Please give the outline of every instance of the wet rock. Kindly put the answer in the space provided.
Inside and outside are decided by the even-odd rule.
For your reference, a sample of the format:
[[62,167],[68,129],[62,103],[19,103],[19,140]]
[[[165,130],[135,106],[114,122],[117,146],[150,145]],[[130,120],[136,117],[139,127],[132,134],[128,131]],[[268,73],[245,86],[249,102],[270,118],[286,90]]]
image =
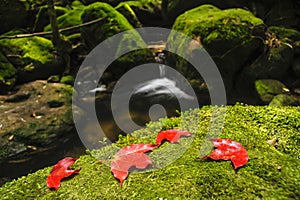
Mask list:
[[[74,128],[74,123],[72,119],[71,101],[72,91],[72,87],[64,84],[56,83],[48,83],[45,81],[35,81],[19,86],[16,89],[15,93],[10,95],[0,96],[0,100],[1,104],[0,109],[0,164],[11,157],[28,153],[28,151],[34,151],[37,149],[49,147],[60,140],[67,137]],[[27,148],[33,146],[36,148]],[[52,102],[51,106],[48,102]]]
[[267,79],[262,79],[264,80],[259,80],[255,81],[255,84],[256,90],[259,95],[262,102],[266,104],[270,103],[274,97],[275,95],[286,93],[288,90],[284,84],[277,80]]
[[6,56],[8,61],[18,70],[17,81],[18,83],[22,83],[31,81],[39,79],[47,79],[49,76],[62,73],[64,69],[62,59],[61,59],[55,55],[55,51],[52,43],[50,40],[40,37],[36,36],[35,37],[12,39],[2,39],[0,42],[0,46],[4,55]]
[[300,99],[296,97],[290,95],[284,94],[280,94],[276,96],[272,99],[272,100],[269,105],[272,106],[299,106],[300,104]]

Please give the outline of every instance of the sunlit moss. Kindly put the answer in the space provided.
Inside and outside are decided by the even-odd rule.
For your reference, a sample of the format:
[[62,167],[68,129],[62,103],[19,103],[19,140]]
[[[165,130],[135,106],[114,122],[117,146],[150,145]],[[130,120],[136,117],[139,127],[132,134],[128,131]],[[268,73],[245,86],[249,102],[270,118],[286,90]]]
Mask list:
[[[45,181],[47,176],[50,172],[51,167],[46,168],[39,171],[6,184],[0,188],[0,195],[5,199],[32,198],[55,199],[61,198],[66,199],[194,199],[292,199],[300,196],[300,171],[299,167],[300,161],[300,136],[299,132],[300,126],[300,107],[261,107],[237,105],[226,107],[226,118],[223,131],[219,133],[219,137],[232,139],[243,145],[249,153],[250,160],[245,166],[235,172],[230,161],[219,162],[199,159],[200,151],[211,119],[212,111],[211,107],[205,107],[200,110],[192,110],[183,114],[185,120],[181,124],[180,120],[163,119],[158,122],[150,123],[147,128],[134,132],[131,136],[123,137],[118,144],[121,146],[139,142],[155,142],[155,134],[173,121],[173,127],[191,130],[195,129],[192,143],[181,157],[169,165],[159,170],[151,170],[145,173],[131,173],[120,188],[119,182],[113,177],[105,160],[100,163],[90,155],[81,156],[71,168],[82,168],[79,174],[62,182],[61,187],[56,191],[52,191],[47,188]],[[179,144],[164,143],[161,147],[150,154],[154,162],[163,162],[162,159],[156,160],[161,152],[183,147],[192,138],[181,138]],[[114,145],[99,151],[100,154],[112,154],[117,151],[116,146]],[[277,142],[273,146],[267,143],[267,140],[275,138]],[[174,155],[170,151],[169,158]]]

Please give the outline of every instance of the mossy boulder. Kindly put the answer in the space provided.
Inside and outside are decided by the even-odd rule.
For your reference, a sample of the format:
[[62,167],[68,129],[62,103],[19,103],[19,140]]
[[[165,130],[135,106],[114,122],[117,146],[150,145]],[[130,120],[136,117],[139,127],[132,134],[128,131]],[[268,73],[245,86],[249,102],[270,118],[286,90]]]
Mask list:
[[132,10],[131,4],[139,4],[139,2],[133,1],[131,2],[133,3],[127,2],[121,2],[119,5],[115,7],[116,10],[122,14],[123,14],[133,27],[138,28],[138,27],[142,27],[142,25],[140,21],[136,15],[136,14],[133,9]]
[[[98,2],[88,5],[84,10],[81,17],[83,22],[86,22],[97,19],[103,19],[98,22],[87,27],[82,27],[81,34],[87,49],[91,50],[99,44],[105,40],[117,34],[128,30],[132,30],[130,33],[123,34],[121,39],[115,42],[119,42],[117,49],[110,49],[112,56],[117,55],[116,59],[109,67],[108,71],[112,73],[113,80],[119,79],[122,74],[130,69],[134,66],[152,61],[153,57],[151,51],[147,49],[147,45],[137,31],[134,31],[132,26],[124,16],[107,3],[102,3]],[[132,50],[133,48],[140,49],[129,53],[119,57],[120,52],[127,50]]]
[[[151,1],[149,0],[141,0],[137,1],[128,1],[122,2],[116,7],[116,11],[117,10],[125,16],[133,26],[137,27],[137,24],[139,27],[142,23],[145,26],[162,26],[162,17],[160,8],[161,2],[160,0]],[[141,24],[138,23],[140,22]]]
[[[1,106],[0,111],[6,115],[0,115],[0,122],[1,126],[0,131],[0,162],[2,166],[14,159],[19,161],[20,163],[33,162],[34,159],[38,159],[37,155],[65,142],[71,137],[74,130],[74,124],[72,116],[72,111],[71,100],[73,91],[72,87],[64,84],[56,83],[48,83],[45,81],[35,81],[19,86],[14,92],[9,95],[0,95]],[[1,174],[1,178],[6,175]],[[7,169],[1,168],[1,171]],[[21,168],[19,172],[23,171]]]
[[9,0],[11,1],[4,0],[0,0],[0,23],[1,25],[0,34],[7,32],[15,28],[23,28],[26,23],[27,12],[26,9],[24,2],[19,0]]
[[[299,157],[300,153],[299,136],[299,107],[261,107],[236,105],[227,107],[225,126],[219,137],[224,138],[229,138],[242,144],[249,153],[249,163],[235,172],[230,161],[213,161],[205,159],[199,159],[201,148],[210,123],[212,113],[211,107],[205,107],[200,110],[192,110],[183,114],[184,122],[179,125],[181,120],[177,118],[163,119],[158,122],[150,123],[147,128],[137,131],[131,135],[121,138],[119,142],[99,151],[99,155],[113,155],[117,148],[134,143],[154,143],[156,134],[162,129],[177,128],[193,131],[194,137],[181,138],[179,144],[171,144],[167,142],[153,152],[149,154],[155,164],[159,164],[165,160],[173,157],[179,149],[187,148],[184,154],[167,166],[158,170],[150,170],[144,173],[130,173],[128,178],[123,183],[122,188],[117,180],[113,177],[107,164],[101,163],[94,157],[90,155],[81,156],[71,168],[81,169],[79,174],[69,179],[62,181],[60,188],[55,192],[47,188],[45,181],[52,167],[48,167],[3,185],[0,189],[0,195],[4,198],[35,198],[54,199],[58,198],[69,199],[165,199],[246,199],[297,199],[300,194],[300,180]],[[269,141],[274,141],[271,145]]]
[[294,29],[281,27],[275,26],[271,26],[267,29],[270,31],[274,33],[278,38],[278,39],[283,40],[293,41],[297,41],[300,40],[300,32]]
[[300,98],[298,97],[299,98],[290,95],[284,94],[278,94],[280,95],[276,95],[269,104],[271,106],[299,106],[300,104]]
[[107,38],[112,36],[123,31],[129,30],[133,28],[125,17],[111,6],[105,3],[98,2],[90,5],[85,8],[83,12],[81,17],[83,22],[88,22],[94,20],[104,18],[101,21],[88,27],[82,27],[81,32],[82,36],[86,45],[89,49],[92,49]]
[[259,80],[255,81],[255,84],[256,90],[259,95],[262,102],[266,104],[270,103],[274,96],[285,93],[288,89],[287,88],[284,84],[277,80],[267,79],[261,79],[263,80]]
[[17,72],[13,65],[9,62],[5,56],[0,52],[0,93],[3,93],[11,89],[14,85],[16,81],[16,74]]
[[[224,80],[227,92],[231,93],[234,88],[234,82],[237,75],[247,62],[251,62],[252,56],[262,52],[264,46],[263,41],[253,34],[254,30],[260,29],[264,35],[263,22],[261,19],[255,17],[251,12],[241,9],[231,9],[223,10],[211,5],[203,5],[188,11],[178,17],[172,28],[173,29],[182,33],[197,41],[193,43],[189,43],[185,41],[173,39],[172,35],[169,36],[167,43],[168,48],[175,50],[175,52],[179,51],[185,56],[192,57],[194,51],[198,51],[204,47],[213,59],[217,66]],[[191,76],[196,73],[191,65],[181,59],[177,59],[176,66],[180,70],[185,74],[185,77],[192,78]],[[197,42],[197,46],[193,44]]]
[[[45,5],[40,7],[38,13],[37,13],[33,29],[34,32],[40,32],[44,30],[45,26],[46,26],[50,23],[48,14],[48,10],[47,5]],[[63,7],[55,6],[56,16],[59,17],[62,15],[66,14],[69,10],[68,8]]]
[[0,42],[0,46],[3,53],[14,67],[18,70],[18,77],[17,81],[20,83],[28,82],[33,80],[42,79],[46,79],[50,76],[54,74],[60,74],[64,70],[63,63],[61,59],[55,55],[55,50],[51,41],[47,39],[40,37],[36,36],[35,37],[12,39],[2,39]]
[[[57,21],[59,29],[70,27],[81,24],[82,23],[81,19],[81,15],[85,6],[79,2],[78,1],[74,1],[76,2],[72,4],[73,6],[71,7],[72,9],[57,18]],[[78,29],[76,30],[69,31],[62,33],[65,35],[70,35],[81,31]],[[49,23],[44,29],[44,31],[50,31],[51,29],[51,27]]]

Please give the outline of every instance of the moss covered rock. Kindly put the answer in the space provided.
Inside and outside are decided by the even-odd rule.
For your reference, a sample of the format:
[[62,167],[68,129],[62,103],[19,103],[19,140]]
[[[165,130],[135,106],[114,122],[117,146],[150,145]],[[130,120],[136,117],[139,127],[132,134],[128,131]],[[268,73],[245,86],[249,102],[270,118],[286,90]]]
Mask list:
[[27,82],[38,79],[45,79],[54,74],[60,74],[64,70],[62,61],[55,55],[54,48],[51,41],[47,39],[40,37],[37,36],[28,38],[8,39],[2,39],[0,42],[0,46],[2,49],[3,53],[8,59],[14,67],[18,69],[18,83]]
[[267,104],[270,103],[274,96],[285,93],[288,89],[287,88],[284,84],[277,80],[267,79],[261,79],[263,80],[259,80],[255,81],[255,85],[257,93],[259,94],[260,98],[263,102]]
[[88,22],[94,20],[104,18],[101,21],[88,27],[82,27],[81,32],[82,36],[88,48],[92,49],[107,38],[112,36],[123,31],[129,30],[133,28],[124,16],[117,11],[111,6],[109,4],[97,2],[90,5],[85,8],[83,13],[81,17],[83,22]]
[[[59,29],[61,29],[78,25],[82,23],[81,19],[81,15],[85,6],[78,1],[73,1],[76,2],[72,4],[72,9],[57,18],[57,21]],[[68,35],[73,34],[77,32],[80,32],[80,29],[76,29],[78,30],[75,30],[64,32],[65,35]],[[51,27],[49,23],[44,29],[44,31],[50,31],[51,29]]]
[[[40,7],[38,12],[36,16],[35,23],[33,29],[34,32],[40,32],[44,30],[45,26],[46,26],[50,23],[48,13],[47,5]],[[69,9],[64,7],[55,6],[56,16],[58,17],[65,14],[69,11]]]
[[159,0],[152,1],[150,0],[139,0],[137,1],[129,1],[121,2],[116,8],[119,12],[123,14],[129,21],[132,24],[136,27],[138,26],[136,25],[141,25],[137,22],[139,22],[145,26],[163,26],[162,19],[161,11],[160,9],[161,1]]
[[[178,17],[175,22],[172,28],[175,30],[183,33],[196,41],[197,45],[184,41],[185,44],[180,40],[173,39],[173,35],[169,36],[167,44],[169,48],[183,53],[183,55],[192,56],[193,52],[198,50],[204,47],[213,59],[218,67],[226,86],[227,92],[231,92],[234,87],[234,79],[238,72],[252,59],[253,54],[257,54],[262,51],[264,46],[263,41],[259,39],[253,34],[253,30],[261,27],[264,22],[260,19],[255,17],[251,12],[241,9],[233,9],[221,10],[214,6],[210,5],[203,5],[188,11]],[[194,74],[193,67],[186,62],[179,59],[176,63],[177,68],[181,70],[187,77],[191,77]],[[264,34],[264,30],[262,28],[262,34]]]
[[3,93],[11,89],[14,85],[16,81],[16,72],[17,72],[13,65],[9,62],[5,56],[0,52],[0,93]]
[[[199,150],[202,146],[211,118],[211,107],[205,107],[200,110],[193,110],[181,115],[187,120],[180,124],[181,119],[163,119],[158,122],[150,123],[147,128],[137,131],[130,136],[122,137],[118,143],[100,151],[103,155],[116,150],[116,146],[120,147],[134,143],[143,143],[155,142],[155,136],[160,129],[179,128],[192,131],[196,137],[190,138],[180,138],[180,144],[165,143],[149,155],[156,164],[173,156],[178,150],[190,144],[185,153],[174,162],[162,169],[149,171],[145,173],[130,173],[128,178],[123,183],[121,189],[118,181],[112,175],[109,167],[90,155],[81,156],[71,168],[81,168],[80,173],[72,178],[62,181],[61,186],[56,192],[52,191],[47,188],[45,181],[50,172],[51,166],[3,185],[0,189],[0,195],[4,198],[36,198],[53,199],[57,198],[72,199],[181,199],[264,199],[297,199],[300,194],[300,180],[299,157],[300,153],[299,136],[299,107],[265,107],[243,106],[239,105],[227,108],[225,125],[223,131],[219,133],[221,138],[229,138],[238,142],[245,147],[249,155],[249,163],[235,172],[230,161],[221,161],[199,160]],[[269,140],[275,140],[271,146]],[[162,152],[168,155],[163,156]]]
[[[83,22],[86,22],[97,19],[103,19],[98,22],[89,26],[81,28],[81,34],[83,38],[85,44],[90,51],[99,44],[105,40],[121,32],[134,29],[128,21],[122,14],[117,11],[111,6],[109,4],[97,2],[90,5],[85,8],[81,17]],[[111,48],[111,55],[109,56],[117,55],[116,60],[109,66],[111,67],[107,70],[112,73],[112,79],[116,80],[125,72],[133,67],[143,63],[146,63],[153,60],[152,52],[148,49],[146,44],[138,32],[133,30],[133,31],[129,33],[123,34],[121,39],[114,42],[119,42],[117,50],[115,48],[113,53]],[[133,48],[140,49],[119,57],[120,52],[127,50],[132,50]]]
[[299,106],[300,104],[300,99],[296,97],[290,95],[284,94],[278,94],[280,95],[276,95],[269,104],[271,106]]
[[116,10],[125,16],[132,26],[138,28],[136,27],[141,27],[142,25],[137,16],[132,7],[132,4],[139,4],[139,2],[133,1],[129,2],[122,2],[117,6],[115,8]]
[[294,29],[287,28],[275,26],[272,26],[268,28],[271,32],[275,33],[276,36],[281,40],[285,40],[287,39],[291,41],[296,41],[300,40],[300,32]]

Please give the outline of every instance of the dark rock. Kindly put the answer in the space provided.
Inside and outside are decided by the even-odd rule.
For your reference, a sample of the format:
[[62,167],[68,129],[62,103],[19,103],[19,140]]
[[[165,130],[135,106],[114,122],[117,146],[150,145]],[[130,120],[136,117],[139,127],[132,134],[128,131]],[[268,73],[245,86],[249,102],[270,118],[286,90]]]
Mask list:
[[57,100],[51,100],[47,102],[47,103],[50,109],[51,108],[56,108],[60,107],[64,105],[64,102]]
[[280,94],[276,96],[272,99],[272,100],[269,105],[272,106],[299,106],[300,104],[300,99],[293,96],[292,96],[285,94]]
[[292,67],[294,74],[298,77],[296,78],[300,78],[300,56],[298,56],[293,60]]
[[289,44],[282,43],[277,47],[267,47],[270,49],[263,53],[254,61],[250,65],[243,68],[237,77],[236,83],[236,87],[239,94],[245,95],[249,94],[249,96],[253,96],[255,91],[254,84],[255,80],[260,79],[271,79],[282,80],[289,76],[290,68],[291,70],[292,61],[294,56],[294,52],[292,48]]
[[[33,29],[34,32],[40,32],[44,30],[45,26],[46,26],[50,23],[48,14],[48,10],[47,5],[40,7],[38,13],[37,12],[35,23]],[[58,17],[62,15],[63,15],[69,11],[67,8],[55,6],[56,16]]]
[[282,94],[288,91],[288,90],[284,84],[277,80],[267,79],[262,79],[264,80],[259,80],[255,81],[255,84],[256,90],[260,97],[263,103],[267,104],[271,102],[274,96],[279,95],[277,94]]
[[11,96],[4,100],[4,102],[9,102],[14,103],[23,101],[27,100],[30,96],[31,95],[30,92],[27,92],[23,93],[19,93]]
[[20,28],[24,27],[25,24],[26,26],[26,19],[27,13],[25,5],[23,1],[17,0],[8,0],[10,1],[4,0],[0,0],[0,23],[1,25],[0,34],[4,33],[15,28]]

